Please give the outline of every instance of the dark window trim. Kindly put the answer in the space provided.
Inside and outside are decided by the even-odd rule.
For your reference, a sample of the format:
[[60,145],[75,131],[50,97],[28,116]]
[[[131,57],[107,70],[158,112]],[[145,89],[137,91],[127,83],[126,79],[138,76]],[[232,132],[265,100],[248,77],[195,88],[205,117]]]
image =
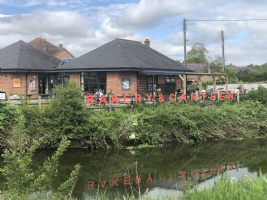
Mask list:
[[[152,81],[151,83],[148,83],[148,79],[151,77],[152,79],[152,76],[147,76],[147,88],[147,92],[153,92],[148,90],[149,87],[148,86],[150,85],[154,86],[153,85]],[[154,83],[156,86],[155,91],[158,86],[158,75],[157,75],[155,76],[154,77]]]
[[[91,88],[91,85],[96,85],[97,89],[98,90],[99,90],[101,85],[105,85],[105,86],[107,85],[106,72],[95,72],[95,71],[92,73],[96,73],[96,76],[95,74],[91,75],[90,73],[92,72],[82,72],[81,73],[81,80],[83,76],[84,78],[85,76],[88,80],[86,82],[82,83],[82,80],[81,81],[80,79],[80,83],[81,87],[82,85],[86,85],[88,86],[88,90],[83,92],[88,92],[92,93],[97,92],[92,89],[94,88]],[[105,83],[101,82],[100,81],[101,78],[104,78],[105,76]],[[96,77],[96,79],[92,80],[91,81],[90,77]],[[82,75],[82,73],[87,73],[84,75]]]

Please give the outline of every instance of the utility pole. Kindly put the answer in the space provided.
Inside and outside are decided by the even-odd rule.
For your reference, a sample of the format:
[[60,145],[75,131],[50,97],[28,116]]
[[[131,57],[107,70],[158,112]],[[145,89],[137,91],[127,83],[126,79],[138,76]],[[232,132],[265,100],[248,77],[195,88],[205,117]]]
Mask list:
[[186,21],[184,17],[183,24],[183,32],[184,46],[184,65],[187,66],[186,55]]
[[223,72],[225,68],[225,64],[224,51],[224,34],[222,29],[221,33],[222,43],[222,61],[223,61],[222,66],[222,70]]

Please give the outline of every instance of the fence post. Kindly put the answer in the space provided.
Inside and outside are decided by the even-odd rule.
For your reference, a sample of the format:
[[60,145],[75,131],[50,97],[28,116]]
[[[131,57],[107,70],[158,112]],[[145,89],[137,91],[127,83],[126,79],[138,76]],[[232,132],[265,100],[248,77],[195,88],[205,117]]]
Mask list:
[[197,91],[196,94],[196,102],[198,102],[199,96],[199,91]]
[[32,106],[30,105],[31,103],[31,95],[30,97],[31,92],[31,88],[29,86],[28,88],[28,92],[29,96],[28,97],[28,103],[30,108]]
[[39,109],[41,109],[41,96],[39,96]]
[[218,94],[217,101],[220,101],[220,90],[218,90]]
[[153,99],[154,108],[155,108],[156,100],[156,92],[154,92]]
[[109,95],[109,103],[110,111],[112,111],[112,106],[111,103],[112,105],[111,99],[111,95]]
[[[48,94],[48,89],[45,89],[45,94]],[[48,95],[46,96],[47,98],[46,99],[46,103],[48,103]]]
[[8,98],[8,103],[10,104],[11,103],[10,96]]
[[239,105],[239,91],[238,89],[236,94],[237,102]]
[[86,105],[87,101],[86,103],[87,97],[88,96],[84,96],[84,105],[86,110]]
[[175,102],[177,102],[177,92],[175,92]]
[[132,93],[131,96],[131,109],[133,112],[133,102]]

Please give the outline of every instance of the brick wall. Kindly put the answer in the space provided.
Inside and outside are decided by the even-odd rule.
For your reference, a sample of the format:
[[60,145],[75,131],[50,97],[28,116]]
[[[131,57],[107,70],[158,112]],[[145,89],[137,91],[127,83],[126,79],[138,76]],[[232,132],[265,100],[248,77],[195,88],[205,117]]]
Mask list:
[[138,94],[142,94],[147,92],[147,75],[143,74],[138,74],[138,88],[137,90]]
[[73,72],[69,73],[69,80],[73,80],[77,81],[77,82],[80,87],[80,72]]
[[65,50],[62,51],[58,54],[55,56],[61,60],[63,60],[65,58],[74,58]]
[[158,84],[165,84],[165,75],[158,75]]
[[[21,94],[26,94],[26,73],[8,73],[3,73],[3,71],[0,75],[0,91],[2,92],[6,92],[6,98],[8,98],[12,92],[13,95],[14,94],[23,93]],[[34,79],[33,76],[35,76],[35,90],[33,90],[32,89],[31,94],[38,94],[38,74],[36,73],[29,73],[28,76],[28,88],[29,86],[29,81],[30,79]],[[15,78],[19,78],[20,80],[20,87],[13,87],[13,79]],[[36,96],[32,96],[32,98],[39,98]],[[5,78],[5,74],[8,76],[6,77]]]
[[[136,72],[107,72],[107,92],[110,92],[110,88],[114,94],[117,95],[127,94],[129,93],[133,94],[137,94],[137,76]],[[121,78],[130,78],[131,82],[131,86],[130,90],[121,90]]]
[[175,75],[174,77],[176,85],[176,92],[178,89],[182,90],[183,89],[182,86],[182,81],[180,77],[178,76],[180,75]]

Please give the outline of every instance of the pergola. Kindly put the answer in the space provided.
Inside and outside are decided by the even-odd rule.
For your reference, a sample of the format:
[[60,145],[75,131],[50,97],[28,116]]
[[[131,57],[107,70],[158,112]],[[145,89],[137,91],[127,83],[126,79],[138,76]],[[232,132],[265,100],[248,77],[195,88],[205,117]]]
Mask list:
[[181,78],[183,82],[183,91],[186,96],[187,75],[188,76],[189,75],[197,75],[199,79],[199,91],[202,91],[202,80],[203,76],[211,76],[214,82],[213,89],[214,87],[214,92],[216,92],[216,83],[217,77],[223,77],[225,80],[226,88],[226,92],[228,92],[228,74],[222,73],[192,73],[188,72],[183,75],[179,75],[180,79]]

